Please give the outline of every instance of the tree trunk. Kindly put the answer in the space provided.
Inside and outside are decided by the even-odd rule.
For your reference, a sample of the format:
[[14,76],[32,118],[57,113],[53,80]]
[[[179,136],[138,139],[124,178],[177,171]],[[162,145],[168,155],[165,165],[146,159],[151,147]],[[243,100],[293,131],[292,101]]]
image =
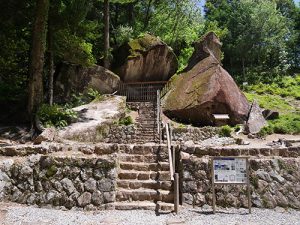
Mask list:
[[134,4],[136,3],[129,3],[128,6],[128,22],[130,26],[133,26],[134,24],[134,19],[135,21],[134,14]]
[[148,4],[145,17],[144,22],[144,30],[147,29],[149,23],[150,17],[150,12],[152,1],[153,0],[149,0],[148,3]]
[[46,42],[47,26],[48,15],[49,7],[49,0],[37,0],[35,21],[33,26],[32,37],[31,63],[29,68],[30,74],[29,79],[28,102],[28,112],[31,117],[32,118],[43,100],[43,74],[44,58]]
[[49,104],[52,105],[53,105],[53,85],[54,69],[54,65],[53,48],[53,36],[51,23],[49,20],[48,29],[48,52],[49,68],[48,87],[49,91],[48,96],[49,94]]
[[109,0],[104,0],[104,67],[108,69],[109,69],[110,65],[110,59],[109,61],[110,54],[109,50],[110,51],[109,34]]
[[243,82],[246,82],[245,67],[245,60],[243,56],[242,60],[242,64],[243,78]]

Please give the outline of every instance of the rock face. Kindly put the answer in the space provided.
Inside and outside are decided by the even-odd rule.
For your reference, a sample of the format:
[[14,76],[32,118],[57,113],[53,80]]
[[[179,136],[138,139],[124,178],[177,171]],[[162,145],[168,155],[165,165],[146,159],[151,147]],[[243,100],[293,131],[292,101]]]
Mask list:
[[220,63],[221,50],[220,49],[220,43],[216,35],[211,32],[206,35],[201,41],[195,44],[195,50],[184,73],[183,73],[172,80],[171,89],[167,94],[163,102],[163,112],[170,118],[174,118],[180,121],[197,125],[214,125],[214,121],[213,114],[228,114],[230,118],[229,120],[229,124],[234,125],[247,120],[249,105],[246,98],[227,71],[223,69]]
[[109,132],[109,127],[108,125],[112,124],[117,120],[121,118],[125,115],[126,105],[126,101],[125,97],[121,96],[111,96],[99,102],[92,102],[86,105],[82,105],[72,109],[78,113],[78,118],[76,123],[73,123],[66,127],[58,131],[58,137],[60,138],[84,142],[89,142],[102,141],[104,136]]
[[252,104],[250,111],[248,120],[246,126],[246,131],[250,133],[255,134],[259,132],[263,127],[267,125],[267,123],[263,115],[263,110],[261,109],[256,101],[255,100]]
[[131,41],[120,47],[114,54],[113,71],[120,76],[121,80],[125,82],[155,81],[167,81],[177,70],[178,66],[178,62],[176,57],[174,53],[170,47],[169,47],[157,37],[145,33],[144,37],[139,38]]
[[55,100],[58,102],[65,101],[69,100],[73,93],[77,93],[76,94],[85,92],[88,88],[92,88],[102,94],[110,94],[117,90],[120,83],[120,79],[117,75],[103,67],[97,65],[89,67],[84,67],[79,65],[69,64],[64,63],[60,68],[59,73],[56,80],[54,94]]

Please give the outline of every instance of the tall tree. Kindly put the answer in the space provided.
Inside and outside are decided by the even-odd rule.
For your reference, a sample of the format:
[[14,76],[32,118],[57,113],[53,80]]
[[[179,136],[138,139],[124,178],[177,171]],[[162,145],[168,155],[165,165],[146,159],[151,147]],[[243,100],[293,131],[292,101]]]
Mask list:
[[47,24],[49,7],[49,0],[37,0],[36,9],[36,13],[35,20],[32,32],[32,45],[31,56],[29,84],[28,103],[28,114],[32,117],[42,102],[43,100],[43,76],[44,56],[46,45]]
[[110,65],[110,61],[109,59],[110,55],[110,51],[109,32],[109,17],[110,19],[109,10],[109,0],[104,0],[104,67],[109,69]]

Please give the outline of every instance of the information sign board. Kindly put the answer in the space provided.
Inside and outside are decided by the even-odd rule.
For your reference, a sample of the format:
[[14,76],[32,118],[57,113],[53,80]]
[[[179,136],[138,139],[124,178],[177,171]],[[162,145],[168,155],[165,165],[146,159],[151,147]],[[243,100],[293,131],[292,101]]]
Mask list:
[[246,158],[233,158],[229,157],[227,158],[214,158],[213,162],[214,174],[214,181],[216,184],[219,183],[227,183],[246,184],[247,182],[247,167]]
[[249,172],[249,168],[248,157],[237,157],[232,156],[228,157],[212,157],[211,167],[212,177],[212,187],[213,209],[213,213],[215,213],[216,206],[216,202],[215,185],[247,185],[248,205],[249,209],[249,213],[251,213],[251,198],[250,191]]

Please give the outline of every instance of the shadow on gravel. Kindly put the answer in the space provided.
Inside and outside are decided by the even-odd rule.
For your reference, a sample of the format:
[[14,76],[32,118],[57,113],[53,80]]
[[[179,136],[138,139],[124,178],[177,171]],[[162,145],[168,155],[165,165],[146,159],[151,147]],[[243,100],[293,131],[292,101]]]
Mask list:
[[[233,215],[249,215],[249,213],[247,212],[228,212],[220,211],[216,211],[215,215],[216,214],[220,214]],[[213,212],[214,211],[203,211],[193,210],[189,210],[191,211],[198,214],[205,215],[214,215]]]

